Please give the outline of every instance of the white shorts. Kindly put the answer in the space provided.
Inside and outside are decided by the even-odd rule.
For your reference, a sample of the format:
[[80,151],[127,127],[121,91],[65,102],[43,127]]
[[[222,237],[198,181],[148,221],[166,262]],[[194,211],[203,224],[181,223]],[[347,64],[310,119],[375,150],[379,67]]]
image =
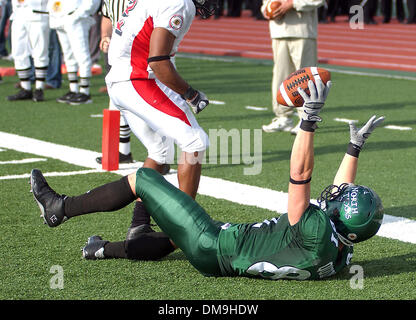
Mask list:
[[110,97],[110,103],[120,110],[133,132],[148,150],[148,157],[161,164],[174,162],[174,143],[176,143],[183,152],[191,153],[205,151],[209,144],[209,140],[207,135],[197,122],[192,112],[186,102],[175,92],[167,87],[157,80],[137,80],[111,83],[107,83],[108,93]]

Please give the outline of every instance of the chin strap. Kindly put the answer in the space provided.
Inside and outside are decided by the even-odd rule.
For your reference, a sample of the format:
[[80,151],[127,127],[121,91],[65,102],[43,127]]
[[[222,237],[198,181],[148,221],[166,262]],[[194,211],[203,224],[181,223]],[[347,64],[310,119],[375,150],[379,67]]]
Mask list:
[[340,241],[345,245],[351,247],[354,245],[353,242],[352,242],[344,237],[339,233],[337,231],[337,235]]

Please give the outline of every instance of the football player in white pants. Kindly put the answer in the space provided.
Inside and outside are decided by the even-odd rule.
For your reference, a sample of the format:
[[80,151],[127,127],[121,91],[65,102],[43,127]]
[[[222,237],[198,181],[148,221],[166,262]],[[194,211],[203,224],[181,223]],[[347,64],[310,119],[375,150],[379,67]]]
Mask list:
[[[84,104],[92,102],[89,89],[90,83],[92,62],[89,47],[89,30],[96,21],[91,17],[98,9],[100,5],[100,0],[49,0],[50,23],[50,27],[56,29],[63,53],[65,63],[69,82],[69,92],[56,100],[59,102],[74,105]],[[78,71],[80,79],[78,80]]]
[[[7,97],[9,101],[33,99],[35,101],[43,101],[44,97],[43,93],[46,75],[49,62],[48,50],[49,44],[49,16],[47,10],[47,0],[24,0],[26,1],[12,0],[13,12],[11,18],[13,21],[11,37],[12,45],[12,54],[14,61],[16,71],[20,81],[21,90],[16,94]],[[32,73],[30,57],[33,58],[35,69],[35,91],[32,93],[30,78]]]
[[[214,11],[210,0],[143,0],[139,1],[131,1],[114,28],[109,48],[109,62],[111,69],[106,78],[107,89],[112,103],[120,110],[133,132],[147,148],[148,154],[143,166],[162,172],[164,165],[174,161],[174,142],[182,149],[182,155],[178,165],[178,174],[179,188],[195,199],[198,189],[203,155],[209,143],[208,136],[198,124],[190,108],[197,114],[209,104],[206,94],[192,88],[177,72],[172,60],[180,42],[189,29],[197,10],[201,17],[209,17]],[[127,233],[127,239],[134,237],[136,232],[150,231],[150,217],[139,198],[136,204],[131,225]]]

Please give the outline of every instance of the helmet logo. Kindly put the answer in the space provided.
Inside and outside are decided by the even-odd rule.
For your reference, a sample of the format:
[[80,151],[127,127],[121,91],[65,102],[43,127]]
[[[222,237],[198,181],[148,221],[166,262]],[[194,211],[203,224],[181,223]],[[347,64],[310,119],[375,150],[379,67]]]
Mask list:
[[353,241],[357,239],[357,235],[354,233],[349,233],[347,236],[349,240]]
[[183,17],[179,15],[173,15],[170,19],[169,24],[172,29],[177,30],[181,28],[183,23]]
[[345,196],[347,196],[347,200],[348,201],[344,202],[344,207],[345,217],[346,219],[350,219],[352,214],[358,214],[358,198],[357,200],[358,192],[358,188],[356,187],[357,188],[352,188],[352,190]]

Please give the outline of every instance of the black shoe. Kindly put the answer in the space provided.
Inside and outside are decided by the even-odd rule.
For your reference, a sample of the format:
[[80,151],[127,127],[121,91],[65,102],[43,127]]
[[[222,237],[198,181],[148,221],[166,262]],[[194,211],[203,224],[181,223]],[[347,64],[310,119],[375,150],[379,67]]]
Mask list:
[[59,225],[64,222],[67,218],[64,213],[64,200],[66,196],[57,194],[48,184],[45,179],[40,170],[36,169],[32,169],[30,178],[31,190],[38,205],[41,211],[41,216],[44,220],[45,224],[47,224],[51,227],[55,227]]
[[90,95],[87,95],[83,93],[76,93],[68,102],[69,104],[74,105],[87,104],[92,103],[92,100]]
[[169,173],[170,171],[170,165],[168,164],[163,164],[162,167],[161,175],[165,175]]
[[135,239],[140,235],[146,233],[150,233],[155,232],[151,227],[151,225],[147,224],[143,224],[138,226],[128,228],[126,236],[126,240],[131,240]]
[[95,235],[97,236],[92,236],[88,238],[86,245],[82,250],[82,254],[83,258],[90,260],[103,259],[105,258],[104,253],[104,246],[110,241],[103,240],[102,237]]
[[[126,155],[125,155],[120,152],[119,153],[119,163],[133,163],[134,161],[132,157],[132,154],[130,153]],[[96,161],[98,164],[102,164],[102,157],[98,157],[97,156]]]
[[20,90],[17,94],[9,96],[6,98],[10,101],[25,100],[31,100],[33,96],[32,91],[30,90],[20,89]]
[[69,91],[67,93],[59,98],[56,99],[57,102],[64,103],[69,103],[69,101],[73,96],[77,94],[77,93]]
[[44,101],[44,94],[42,89],[36,89],[33,94],[33,101],[37,102]]

